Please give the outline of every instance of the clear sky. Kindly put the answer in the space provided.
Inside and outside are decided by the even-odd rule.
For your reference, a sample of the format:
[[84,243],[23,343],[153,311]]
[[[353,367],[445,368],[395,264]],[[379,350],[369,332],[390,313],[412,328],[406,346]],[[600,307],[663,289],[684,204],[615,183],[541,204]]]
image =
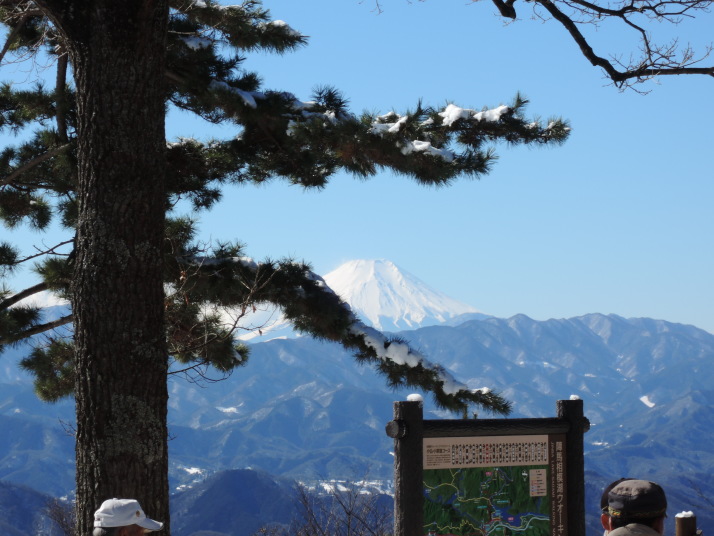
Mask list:
[[[650,93],[620,92],[586,61],[559,25],[526,19],[504,25],[490,2],[472,3],[462,0],[383,0],[383,13],[375,13],[372,0],[265,0],[273,16],[311,38],[307,47],[282,56],[249,55],[245,67],[262,75],[265,88],[290,91],[308,101],[315,86],[332,85],[349,97],[352,111],[403,112],[422,101],[435,107],[449,102],[475,109],[509,103],[519,90],[530,100],[528,115],[568,118],[574,131],[565,145],[551,148],[496,147],[500,157],[491,174],[478,180],[462,179],[442,189],[420,187],[407,178],[384,173],[364,182],[341,174],[323,191],[306,191],[276,181],[262,188],[244,187],[227,190],[221,205],[201,218],[205,238],[238,239],[247,244],[246,253],[257,260],[289,256],[309,262],[322,275],[351,259],[389,259],[436,289],[499,318],[522,313],[539,320],[570,317],[590,313],[613,313],[628,317],[649,317],[695,325],[714,333],[714,169],[712,165],[714,112],[714,79],[702,77],[663,77],[640,88]],[[221,127],[208,134],[206,126],[182,114],[173,114],[168,124],[169,134],[198,137],[235,135],[232,126]],[[706,23],[682,27],[683,41],[711,38]],[[617,43],[616,35],[602,30],[597,38]]]

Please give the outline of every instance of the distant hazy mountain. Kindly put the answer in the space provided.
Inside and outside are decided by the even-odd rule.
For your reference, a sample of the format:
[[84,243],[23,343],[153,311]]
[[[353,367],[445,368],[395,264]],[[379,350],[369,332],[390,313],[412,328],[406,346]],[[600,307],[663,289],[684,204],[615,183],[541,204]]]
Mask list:
[[47,510],[52,498],[27,487],[0,481],[0,535],[5,536],[34,536],[38,535],[49,536],[58,536],[62,534],[47,516]]
[[174,496],[171,501],[172,522],[172,533],[176,536],[194,536],[198,534],[221,536],[252,536],[270,520],[273,524],[288,525],[298,516],[298,506],[294,489],[291,481],[276,478],[261,472],[245,470],[229,470],[212,476],[192,489]]
[[[340,512],[341,508],[332,508],[333,490],[313,487],[303,482],[305,492],[310,494],[310,512],[306,510],[299,498],[296,482],[254,470],[227,470],[213,475],[185,492],[174,495],[171,500],[171,529],[174,536],[252,536],[259,533],[260,529],[267,526],[269,535],[271,527],[287,527],[294,524],[301,525],[311,516],[319,518],[331,511]],[[344,501],[348,490],[355,490],[360,498],[369,493],[371,498],[354,499],[352,503],[344,502],[345,507],[371,504],[381,512],[391,512],[393,508],[393,498],[370,487],[369,483],[361,483],[344,488],[334,497]],[[348,531],[327,530],[325,534],[340,534]],[[342,483],[329,482],[332,487]]]
[[[488,387],[499,391],[514,404],[514,417],[553,417],[557,400],[579,395],[592,426],[586,437],[586,488],[589,531],[597,531],[597,499],[604,484],[622,476],[656,479],[664,485],[670,500],[670,523],[677,511],[695,510],[705,531],[714,529],[714,451],[714,336],[696,327],[643,318],[628,319],[613,315],[592,314],[570,319],[536,321],[520,314],[508,319],[490,318],[441,298],[385,262],[372,262],[350,268],[354,273],[374,275],[380,282],[339,286],[348,269],[325,277],[367,319],[381,322],[428,322],[441,317],[442,323],[398,332],[432,360],[444,365],[455,377],[473,388]],[[392,478],[393,443],[383,429],[392,416],[392,401],[404,399],[409,391],[392,391],[371,368],[357,365],[351,355],[338,346],[306,338],[278,339],[253,345],[249,363],[222,382],[198,385],[174,376],[169,381],[170,477],[173,490],[184,490],[176,498],[187,529],[234,535],[227,527],[202,525],[200,497],[240,493],[234,479],[220,476],[221,472],[249,468],[285,478]],[[9,349],[0,359],[0,430],[0,477],[57,495],[72,489],[72,438],[67,433],[73,419],[72,404],[48,405],[37,402],[26,379],[15,377],[11,364],[23,349]],[[426,418],[453,417],[436,411],[426,396]],[[369,299],[375,292],[388,294],[385,299]]]

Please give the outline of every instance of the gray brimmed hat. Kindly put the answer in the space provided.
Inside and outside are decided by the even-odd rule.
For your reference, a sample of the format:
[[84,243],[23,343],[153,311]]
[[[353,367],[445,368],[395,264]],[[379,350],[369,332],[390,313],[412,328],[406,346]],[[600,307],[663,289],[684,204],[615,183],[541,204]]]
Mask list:
[[667,502],[664,490],[656,483],[643,480],[624,480],[611,489],[608,494],[608,514],[614,518],[631,520],[662,517],[666,515]]
[[107,528],[129,526],[135,524],[143,528],[147,531],[155,531],[159,530],[163,527],[163,523],[154,520],[147,517],[138,502],[133,499],[119,499],[115,498],[104,501],[98,510],[94,513],[94,527]]
[[612,482],[606,486],[601,495],[600,504],[600,508],[602,513],[608,513],[608,506],[609,494],[612,489],[616,486],[622,482],[626,480],[633,480],[627,477],[624,477]]

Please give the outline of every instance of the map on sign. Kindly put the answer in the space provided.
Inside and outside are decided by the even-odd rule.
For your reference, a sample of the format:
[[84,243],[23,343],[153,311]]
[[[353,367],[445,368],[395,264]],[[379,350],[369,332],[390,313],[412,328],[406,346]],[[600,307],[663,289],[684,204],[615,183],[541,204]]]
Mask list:
[[511,534],[523,534],[529,536],[550,536],[550,498],[547,494],[547,467],[520,466],[516,467],[441,469],[424,471],[424,506],[425,534],[432,536],[473,536],[507,536]]
[[547,436],[512,436],[508,437],[453,438],[429,438],[424,440],[424,534],[430,536],[551,536],[552,532],[551,519],[553,508],[550,490],[551,468]]

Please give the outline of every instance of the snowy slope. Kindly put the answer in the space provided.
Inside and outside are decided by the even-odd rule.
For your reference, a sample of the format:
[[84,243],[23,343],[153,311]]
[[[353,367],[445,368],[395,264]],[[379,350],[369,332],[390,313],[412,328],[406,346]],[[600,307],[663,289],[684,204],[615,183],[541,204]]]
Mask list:
[[442,293],[431,288],[418,278],[387,260],[354,260],[346,263],[324,276],[326,283],[351,306],[353,310],[364,322],[384,331],[396,331],[413,329],[443,323],[461,314],[480,312],[473,307],[451,298]]

